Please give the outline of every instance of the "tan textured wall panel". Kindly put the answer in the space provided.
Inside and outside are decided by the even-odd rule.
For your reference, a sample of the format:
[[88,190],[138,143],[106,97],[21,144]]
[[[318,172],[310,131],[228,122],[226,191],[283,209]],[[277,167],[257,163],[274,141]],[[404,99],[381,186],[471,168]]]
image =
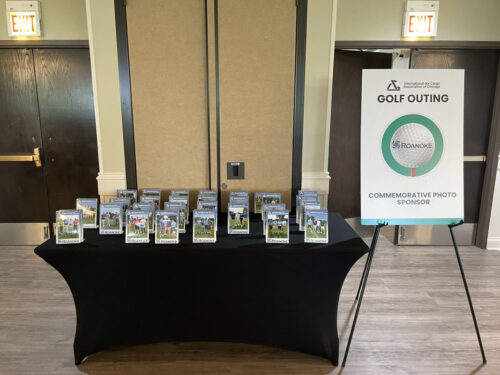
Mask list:
[[[291,193],[294,86],[296,13],[295,0],[219,0],[219,49],[220,93],[221,183],[227,183],[228,187],[222,194],[223,210],[227,210],[227,198],[229,190],[237,190],[281,192],[283,201],[290,210]],[[245,162],[245,180],[226,180],[226,162]]]
[[127,18],[136,154],[138,188],[162,188],[164,200],[167,196],[167,190],[176,189],[192,189],[191,203],[195,201],[196,190],[208,188],[208,151],[205,18],[205,4],[203,0],[127,0]]

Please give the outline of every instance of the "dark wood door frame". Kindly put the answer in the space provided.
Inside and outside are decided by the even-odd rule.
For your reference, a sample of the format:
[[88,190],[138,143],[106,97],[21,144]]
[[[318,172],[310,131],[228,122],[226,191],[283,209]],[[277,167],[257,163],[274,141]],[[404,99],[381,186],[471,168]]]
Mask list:
[[495,187],[498,164],[498,158],[500,150],[500,60],[499,60],[496,85],[491,122],[490,134],[487,153],[486,166],[481,199],[480,212],[479,220],[476,237],[476,246],[485,249],[487,246],[488,235],[493,201],[493,195]]
[[[487,245],[489,227],[493,201],[493,194],[495,186],[500,148],[500,62],[499,62],[491,123],[486,165],[483,184],[479,217],[475,242],[476,246],[485,249]],[[411,49],[415,48],[432,49],[494,49],[500,52],[500,42],[491,41],[335,41],[335,49]]]
[[494,41],[436,41],[432,40],[430,41],[335,41],[335,48],[340,49],[409,49],[414,48],[437,49],[500,49],[500,42]]
[[297,0],[296,31],[295,80],[295,93],[293,125],[292,176],[291,209],[295,212],[296,200],[292,198],[296,196],[302,185],[302,160],[303,138],[304,102],[305,84],[306,47],[307,31],[307,22],[308,0]]
[[0,40],[0,48],[36,48],[38,49],[49,48],[53,49],[58,48],[89,48],[88,40]]
[[132,103],[131,86],[129,56],[126,5],[126,0],[114,0],[115,10],[115,17],[117,41],[118,64],[120,88],[121,105],[125,162],[126,172],[127,189],[137,189],[137,179],[134,132],[133,111]]
[[[135,153],[134,128],[131,89],[127,26],[126,5],[126,0],[114,0],[119,71],[123,129],[125,163],[126,167],[127,187],[133,189],[137,188],[137,177]],[[302,179],[302,156],[304,104],[305,77],[306,41],[307,19],[307,10],[308,0],[297,0],[296,28],[295,74],[293,128],[292,171],[291,185],[293,197],[301,187]],[[211,180],[211,172],[209,184],[213,189],[216,185],[220,191],[220,176],[217,182]],[[295,200],[292,198],[292,206],[295,206]],[[219,148],[219,140],[217,139],[217,148]],[[209,136],[209,150],[211,149]],[[208,54],[206,63],[208,67]],[[217,102],[219,98],[214,98]],[[208,116],[207,121],[211,121]]]

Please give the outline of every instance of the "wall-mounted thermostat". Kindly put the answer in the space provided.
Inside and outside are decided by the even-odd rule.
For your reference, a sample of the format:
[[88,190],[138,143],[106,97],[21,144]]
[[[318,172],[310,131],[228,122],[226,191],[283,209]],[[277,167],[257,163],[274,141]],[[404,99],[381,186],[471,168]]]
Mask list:
[[227,165],[227,178],[228,180],[233,179],[244,179],[244,162],[228,162]]

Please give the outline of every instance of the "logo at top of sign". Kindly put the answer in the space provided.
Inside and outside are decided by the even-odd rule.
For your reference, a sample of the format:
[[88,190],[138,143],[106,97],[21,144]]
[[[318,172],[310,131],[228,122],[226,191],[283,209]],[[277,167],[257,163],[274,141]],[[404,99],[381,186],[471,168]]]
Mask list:
[[404,176],[414,177],[424,175],[433,169],[438,163],[442,155],[443,149],[443,138],[441,132],[435,123],[427,117],[421,115],[411,114],[400,117],[392,122],[387,128],[383,136],[382,143],[382,152],[385,160],[391,169]]
[[397,85],[397,80],[391,80],[388,86],[387,87],[387,91],[400,91],[401,87]]

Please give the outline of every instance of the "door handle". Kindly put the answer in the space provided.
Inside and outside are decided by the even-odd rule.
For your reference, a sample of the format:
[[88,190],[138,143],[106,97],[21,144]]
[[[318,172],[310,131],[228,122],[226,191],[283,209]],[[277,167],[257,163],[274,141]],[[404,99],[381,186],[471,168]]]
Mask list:
[[37,168],[42,166],[40,155],[40,150],[37,146],[37,148],[34,148],[33,153],[32,155],[0,155],[0,162],[34,162]]
[[464,156],[464,162],[486,162],[486,155],[477,155],[475,156]]

